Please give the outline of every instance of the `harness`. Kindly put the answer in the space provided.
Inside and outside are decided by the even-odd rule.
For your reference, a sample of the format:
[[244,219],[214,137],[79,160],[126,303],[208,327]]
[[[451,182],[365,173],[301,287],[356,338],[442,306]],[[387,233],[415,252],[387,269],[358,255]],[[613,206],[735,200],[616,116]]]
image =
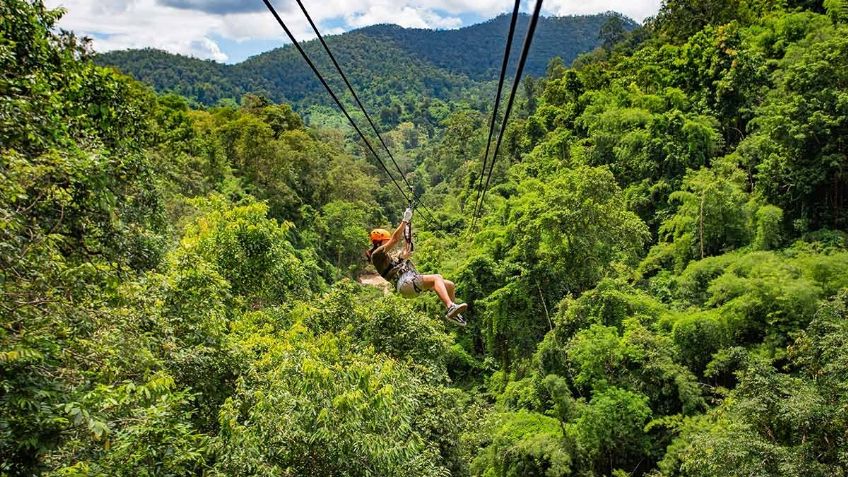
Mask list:
[[390,281],[395,281],[406,271],[405,266],[405,261],[399,261],[393,260],[392,259],[393,263],[390,269],[385,273],[384,278]]
[[[420,276],[417,270],[410,260],[404,260],[396,267],[397,271],[397,275],[396,276],[398,280],[406,274],[411,273],[415,276]],[[414,278],[411,283],[416,293],[420,293],[424,290],[419,286]]]
[[406,223],[403,233],[407,248],[410,253],[414,251],[413,234],[412,226],[411,221]]
[[[384,254],[387,261],[385,271],[381,270],[380,266],[377,266],[378,271],[387,281],[397,281],[404,273],[411,272],[418,273],[411,261],[406,259],[394,259],[389,254],[382,252]],[[378,264],[374,262],[376,266]]]
[[[413,232],[411,221],[405,223],[405,225],[403,233],[405,242],[406,250],[407,253],[411,253],[414,251]],[[405,274],[410,272],[416,275],[420,275],[412,263],[410,259],[404,259],[397,266],[397,277],[401,277]],[[416,293],[421,293],[423,290],[417,285],[416,280],[412,280],[412,284]],[[414,203],[410,202],[410,207],[412,207]]]

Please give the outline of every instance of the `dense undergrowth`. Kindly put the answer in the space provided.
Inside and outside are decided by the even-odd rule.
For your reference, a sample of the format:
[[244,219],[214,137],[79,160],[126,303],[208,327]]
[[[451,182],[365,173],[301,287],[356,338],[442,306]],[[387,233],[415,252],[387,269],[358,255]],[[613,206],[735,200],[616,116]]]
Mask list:
[[439,132],[403,122],[386,135],[389,143],[436,215],[437,227],[418,220],[418,268],[450,276],[471,306],[467,330],[448,329],[434,296],[407,302],[355,283],[370,226],[390,224],[405,205],[345,129],[308,126],[292,109],[249,94],[239,102],[197,111],[176,95],[157,95],[138,82],[93,64],[85,42],[51,28],[59,14],[27,0],[0,3],[0,317],[0,475],[246,475],[717,476],[840,476],[848,474],[848,182],[848,5],[844,1],[802,2],[668,0],[656,18],[567,67],[554,60],[544,78],[528,80],[500,158],[480,229],[467,235],[487,126],[486,114],[457,104],[441,112]]

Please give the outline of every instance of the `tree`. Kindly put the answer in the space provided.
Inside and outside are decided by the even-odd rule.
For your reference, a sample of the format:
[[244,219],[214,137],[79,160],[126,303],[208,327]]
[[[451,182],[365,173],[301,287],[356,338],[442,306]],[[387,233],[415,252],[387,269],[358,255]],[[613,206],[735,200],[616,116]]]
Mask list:
[[600,29],[599,38],[601,45],[604,49],[610,50],[618,43],[623,40],[627,31],[624,18],[621,15],[615,14],[609,17]]
[[394,296],[362,306],[353,285],[344,282],[308,309],[300,309],[283,321],[269,311],[253,312],[242,318],[234,334],[235,345],[250,370],[221,411],[222,430],[215,449],[219,457],[215,470],[225,474],[245,474],[284,469],[297,474],[334,475],[443,475],[451,463],[449,445],[442,451],[436,443],[458,445],[454,429],[446,418],[440,427],[427,419],[442,419],[456,408],[452,398],[437,385],[445,374],[442,357],[449,340],[427,317],[414,312]]
[[661,260],[661,255],[670,254],[677,268],[682,269],[690,260],[719,254],[747,244],[751,239],[749,230],[750,212],[747,204],[749,199],[740,186],[740,176],[725,178],[718,175],[714,169],[703,169],[689,173],[684,180],[682,190],[671,194],[671,200],[681,203],[674,215],[660,227],[661,237],[665,243],[659,245],[652,250],[653,260]]
[[608,169],[581,167],[572,170],[562,169],[544,181],[531,177],[518,185],[518,194],[504,203],[499,212],[506,227],[494,226],[477,236],[502,263],[499,267],[503,276],[508,277],[502,287],[492,292],[485,301],[488,342],[491,350],[507,368],[513,356],[527,355],[551,327],[549,305],[556,303],[568,293],[579,293],[590,288],[602,278],[614,261],[632,262],[648,235],[646,226],[632,213],[624,210],[621,193]]
[[579,411],[579,416],[572,427],[578,451],[591,463],[589,467],[601,475],[610,475],[614,470],[639,468],[641,459],[650,452],[650,442],[645,432],[644,428],[651,416],[651,411],[644,396],[615,388],[610,388],[602,392],[595,394],[587,405]]
[[844,0],[824,0],[823,5],[827,13],[831,18],[834,23],[843,22],[848,21],[848,3]]
[[333,260],[336,267],[341,270],[356,268],[362,261],[362,254],[368,247],[368,242],[366,232],[368,225],[367,221],[368,215],[364,208],[364,204],[359,204],[337,201],[326,204],[321,211],[321,218],[326,228],[323,235],[323,247],[327,252],[328,257]]
[[66,433],[79,431],[90,439],[102,438],[106,432],[104,420],[89,407],[75,405],[100,386],[95,370],[102,356],[99,352],[114,335],[101,330],[110,294],[123,277],[134,277],[160,264],[166,239],[163,208],[155,187],[155,168],[141,150],[150,138],[150,105],[157,103],[150,92],[127,78],[91,64],[89,46],[70,35],[57,34],[53,28],[62,11],[48,9],[40,2],[12,0],[0,4],[0,123],[0,209],[3,215],[0,239],[0,387],[0,473],[37,474],[49,468],[46,456],[66,439]]
[[756,134],[747,140],[754,146],[745,152],[764,158],[758,166],[758,187],[769,200],[783,209],[789,220],[796,221],[798,227],[815,229],[821,226],[843,227],[847,219],[845,201],[848,196],[848,183],[844,172],[848,159],[848,118],[840,104],[844,101],[845,89],[848,84],[848,39],[842,34],[786,55],[785,72],[778,78],[777,87],[760,109],[755,124]]
[[708,25],[719,26],[738,19],[748,20],[743,14],[750,14],[742,7],[747,7],[747,3],[741,0],[710,0],[706,1],[690,0],[664,0],[656,19],[656,25],[658,30],[672,41],[681,43]]
[[521,411],[515,413],[507,413],[494,416],[489,428],[491,443],[473,462],[472,469],[477,475],[493,475],[514,477],[523,476],[549,476],[554,477],[571,475],[573,459],[563,432],[557,420],[537,413]]
[[322,284],[314,264],[301,258],[288,239],[290,224],[280,224],[267,217],[268,207],[256,202],[234,207],[219,198],[213,198],[207,202],[197,201],[198,207],[205,208],[207,212],[188,226],[182,244],[187,253],[195,254],[212,265],[215,270],[230,284],[233,293],[239,296],[252,306],[257,307],[282,303],[321,288]]
[[837,410],[844,405],[845,368],[839,363],[845,363],[846,321],[845,292],[834,300],[822,306],[817,317],[796,341],[791,358],[793,375],[781,373],[767,363],[752,359],[740,376],[739,386],[718,409],[704,417],[692,419],[685,424],[681,435],[669,448],[668,456],[659,464],[664,475],[681,476],[734,475],[840,475],[846,462],[844,429],[846,425],[845,412]]

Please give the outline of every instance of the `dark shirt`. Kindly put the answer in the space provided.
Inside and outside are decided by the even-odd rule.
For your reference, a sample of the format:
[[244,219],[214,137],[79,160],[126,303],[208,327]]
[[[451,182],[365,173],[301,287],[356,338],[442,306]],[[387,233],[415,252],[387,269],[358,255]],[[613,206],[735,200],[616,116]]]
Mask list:
[[401,261],[394,259],[383,249],[379,249],[373,253],[371,257],[371,261],[380,275],[388,281],[392,281],[396,279]]

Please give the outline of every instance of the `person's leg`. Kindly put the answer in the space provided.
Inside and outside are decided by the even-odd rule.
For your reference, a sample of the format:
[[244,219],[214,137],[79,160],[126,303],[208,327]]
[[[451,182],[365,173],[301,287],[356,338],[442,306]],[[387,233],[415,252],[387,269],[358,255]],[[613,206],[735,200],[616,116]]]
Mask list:
[[452,281],[448,280],[445,280],[445,285],[449,296],[452,302],[456,303],[455,293],[455,289],[456,289],[455,285]]
[[434,290],[446,307],[450,307],[453,303],[453,300],[449,292],[445,281],[441,275],[421,275],[422,283],[422,288],[425,290]]

